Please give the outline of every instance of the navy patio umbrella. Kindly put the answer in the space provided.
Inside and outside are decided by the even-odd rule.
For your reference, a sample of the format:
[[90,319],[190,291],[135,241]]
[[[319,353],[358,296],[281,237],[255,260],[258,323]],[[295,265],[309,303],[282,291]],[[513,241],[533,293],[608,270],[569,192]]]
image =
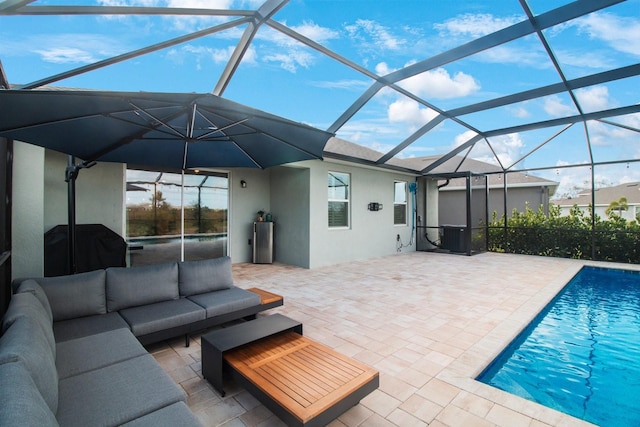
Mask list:
[[[262,168],[311,159],[322,159],[323,148],[332,134],[210,94],[184,93],[122,92],[79,90],[0,90],[0,136],[29,143],[64,153],[83,160],[79,163],[71,162],[67,172],[67,181],[72,184],[80,169],[98,162],[118,162],[137,166],[178,170],[239,167]],[[70,212],[69,231],[74,226]],[[71,235],[69,241],[73,245]]]

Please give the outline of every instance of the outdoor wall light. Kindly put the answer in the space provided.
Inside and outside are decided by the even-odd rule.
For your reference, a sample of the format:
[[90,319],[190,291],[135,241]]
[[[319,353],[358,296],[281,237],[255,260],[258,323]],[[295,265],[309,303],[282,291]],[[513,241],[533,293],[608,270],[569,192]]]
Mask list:
[[368,204],[368,210],[371,211],[377,211],[382,210],[383,206],[381,203],[373,202],[372,202]]
[[242,188],[246,188],[247,186],[247,182],[244,180],[242,180],[241,179],[240,184]]

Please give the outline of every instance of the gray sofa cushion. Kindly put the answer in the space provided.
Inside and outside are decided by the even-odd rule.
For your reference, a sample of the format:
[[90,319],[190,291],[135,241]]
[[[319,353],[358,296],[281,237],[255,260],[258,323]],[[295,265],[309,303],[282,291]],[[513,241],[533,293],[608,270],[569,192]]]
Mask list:
[[25,316],[35,321],[38,325],[46,338],[53,356],[55,358],[56,353],[55,340],[51,320],[39,301],[32,293],[19,293],[12,296],[11,300],[2,322],[2,330],[3,334],[19,317]]
[[32,294],[39,300],[43,307],[49,318],[53,321],[53,317],[52,310],[45,292],[42,288],[38,283],[38,282],[32,279],[26,279],[20,283],[16,290],[16,293],[23,293],[27,292]]
[[106,313],[105,284],[105,270],[98,270],[96,271],[65,276],[40,278],[35,279],[40,285],[46,293],[53,315],[53,320],[56,321],[79,317]]
[[121,316],[126,320],[135,336],[140,336],[175,327],[186,325],[200,320],[204,320],[206,315],[205,311],[202,307],[184,298],[183,299],[160,302],[153,304],[125,309],[120,311]]
[[124,319],[120,316],[118,312],[84,317],[57,322],[54,322],[53,329],[56,342],[60,342],[104,332],[123,328],[129,331],[129,326]]
[[187,427],[192,426],[196,427],[202,425],[184,402],[179,402],[153,412],[142,417],[134,420],[123,425],[123,427],[176,427],[174,426]]
[[28,372],[21,361],[0,364],[0,426],[23,427],[49,427],[58,426],[56,418],[42,397]]
[[252,292],[236,287],[228,289],[190,296],[186,298],[206,309],[207,314],[207,318],[218,316],[249,307],[260,305],[261,301],[260,296]]
[[105,367],[121,361],[148,354],[146,350],[128,329],[119,329],[58,343],[56,363],[58,374],[60,380],[89,371]]
[[110,312],[132,307],[155,303],[179,298],[178,281],[178,267],[176,262],[154,265],[130,268],[120,267],[114,267],[106,269],[107,307]]
[[23,363],[26,369],[32,378],[40,393],[51,411],[55,413],[58,406],[58,378],[55,363],[55,359],[45,336],[37,322],[29,317],[23,316],[17,318],[0,339],[0,364],[19,361]]
[[60,399],[57,417],[59,424],[67,426],[116,426],[138,418],[169,405],[186,399],[185,394],[162,369],[151,355],[145,355],[61,380],[59,385],[60,391]]
[[231,259],[227,256],[218,258],[198,261],[187,261],[179,263],[179,277],[180,295],[186,296],[224,289],[227,289],[233,286],[232,267]]

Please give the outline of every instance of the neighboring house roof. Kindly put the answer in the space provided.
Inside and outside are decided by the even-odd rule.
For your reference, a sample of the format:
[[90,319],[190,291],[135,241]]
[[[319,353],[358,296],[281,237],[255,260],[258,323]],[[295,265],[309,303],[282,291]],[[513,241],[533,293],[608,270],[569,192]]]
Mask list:
[[[625,197],[629,205],[640,205],[640,182],[631,182],[615,186],[596,189],[595,197],[597,205],[607,205],[614,201],[620,200],[620,198]],[[587,206],[591,204],[592,200],[592,194],[590,189],[582,191],[575,197],[563,199],[551,200],[552,203],[561,206],[571,206],[575,205],[582,206]]]
[[[435,175],[452,172],[457,170],[468,171],[479,174],[488,173],[489,188],[500,188],[504,187],[503,178],[502,169],[498,166],[493,164],[459,156],[454,156],[428,174]],[[331,137],[325,146],[324,153],[327,157],[340,158],[347,160],[363,160],[372,164],[384,155],[378,151],[335,137]],[[553,188],[553,194],[559,183],[529,174],[516,172],[507,174],[509,187],[534,187],[547,186]],[[390,165],[413,172],[419,175],[422,170],[440,158],[440,156],[426,156],[410,158],[392,158],[385,165]],[[466,188],[465,179],[461,178],[450,179],[450,184],[445,188],[449,190]]]

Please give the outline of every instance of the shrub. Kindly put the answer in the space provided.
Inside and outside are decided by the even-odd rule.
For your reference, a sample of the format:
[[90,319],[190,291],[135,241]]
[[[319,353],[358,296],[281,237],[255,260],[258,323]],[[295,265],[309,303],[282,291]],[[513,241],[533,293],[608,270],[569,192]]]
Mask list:
[[605,220],[597,215],[592,220],[590,207],[588,213],[574,206],[566,216],[560,216],[560,206],[551,205],[547,216],[541,206],[536,212],[527,205],[525,212],[513,211],[511,217],[505,218],[505,216],[498,218],[495,212],[488,228],[488,247],[489,251],[560,257],[578,259],[591,259],[605,261],[632,263],[640,263],[640,224],[637,220],[628,221],[615,214]]

